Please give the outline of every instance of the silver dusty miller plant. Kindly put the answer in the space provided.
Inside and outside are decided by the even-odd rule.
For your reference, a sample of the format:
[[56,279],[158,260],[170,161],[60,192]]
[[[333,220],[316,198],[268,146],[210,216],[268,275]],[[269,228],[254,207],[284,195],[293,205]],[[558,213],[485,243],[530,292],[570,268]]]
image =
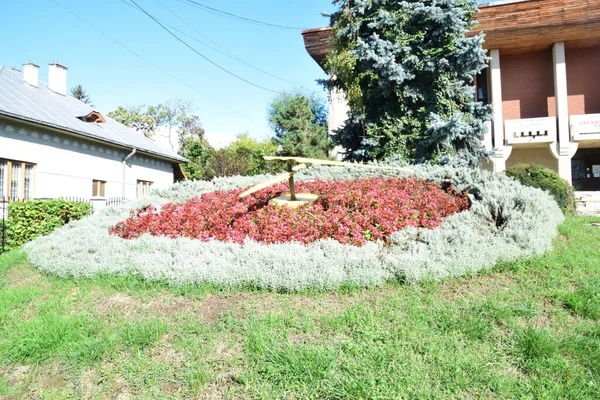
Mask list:
[[[128,216],[131,207],[186,200],[212,191],[246,187],[264,180],[265,176],[222,178],[212,181],[187,182],[176,184],[168,190],[156,191],[136,203],[117,208],[109,208],[98,214],[69,224],[28,244],[24,248],[34,266],[44,272],[63,277],[91,277],[104,274],[133,275],[150,280],[163,280],[175,285],[188,284],[216,284],[224,287],[248,284],[280,291],[297,291],[311,288],[323,290],[335,289],[347,283],[363,286],[381,285],[388,281],[415,282],[424,279],[439,279],[487,269],[502,261],[509,261],[542,253],[551,248],[551,244],[564,217],[555,201],[543,190],[526,187],[502,174],[495,174],[477,169],[434,166],[417,166],[413,173],[416,177],[434,182],[452,182],[460,191],[469,190],[477,200],[470,210],[451,216],[435,230],[411,228],[391,234],[391,245],[373,242],[360,247],[341,244],[333,240],[322,240],[306,245],[298,243],[262,244],[247,240],[243,245],[215,241],[203,242],[186,238],[171,239],[146,235],[134,240],[125,240],[109,234],[107,229]],[[328,180],[357,179],[375,176],[408,176],[406,171],[339,167],[311,167],[297,174],[297,180],[324,179]]]

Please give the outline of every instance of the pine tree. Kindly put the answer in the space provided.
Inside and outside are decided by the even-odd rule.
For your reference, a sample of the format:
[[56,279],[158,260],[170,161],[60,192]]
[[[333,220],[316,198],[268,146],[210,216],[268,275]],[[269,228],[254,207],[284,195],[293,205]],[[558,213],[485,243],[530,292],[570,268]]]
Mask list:
[[324,101],[316,95],[308,95],[301,92],[282,93],[273,100],[268,112],[271,129],[275,132],[275,139],[280,148],[279,154],[286,156],[301,156],[315,158],[327,158],[332,147],[332,143],[327,132],[327,115]]
[[89,94],[83,89],[82,85],[76,85],[70,89],[70,92],[73,97],[92,107],[94,107],[94,106],[91,101]]
[[465,36],[475,23],[476,3],[470,0],[333,0],[341,8],[330,17],[334,31],[334,49],[325,62],[330,79],[324,82],[329,89],[341,90],[346,93],[350,109],[348,121],[334,136],[334,141],[345,149],[345,158],[356,160],[382,159],[399,154],[405,159],[438,161],[450,157],[474,165],[487,156],[480,139],[485,131],[485,121],[490,119],[490,108],[474,100],[473,77],[486,66],[487,58],[482,47],[483,35]]

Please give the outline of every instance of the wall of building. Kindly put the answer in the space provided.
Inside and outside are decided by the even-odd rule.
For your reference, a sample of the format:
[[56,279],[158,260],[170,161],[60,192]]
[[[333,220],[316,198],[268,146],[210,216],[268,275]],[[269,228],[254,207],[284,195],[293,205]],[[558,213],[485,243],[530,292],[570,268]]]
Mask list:
[[532,148],[521,148],[523,149],[513,148],[510,156],[506,162],[506,167],[510,168],[515,165],[521,163],[538,164],[546,167],[558,172],[558,161],[552,154],[547,146],[546,147]]
[[567,75],[568,97],[569,115],[575,115],[600,113],[600,46],[581,49],[569,49],[567,44],[566,53],[566,65]]
[[511,55],[500,55],[502,86],[503,108],[503,119],[508,120],[555,116],[553,58],[551,49],[542,53]]
[[0,120],[0,158],[35,164],[34,189],[33,198],[77,197],[88,198],[92,197],[92,180],[105,181],[105,197],[136,198],[137,180],[151,181],[154,188],[165,188],[173,184],[173,170],[171,162],[140,154],[130,159],[125,170],[125,193],[123,193],[123,167],[122,160],[132,151],[108,145],[101,144],[79,137],[64,135],[51,130]]
[[329,98],[328,128],[329,133],[332,134],[336,130],[342,127],[345,123],[348,117],[349,108],[348,103],[343,92],[335,89],[330,91]]

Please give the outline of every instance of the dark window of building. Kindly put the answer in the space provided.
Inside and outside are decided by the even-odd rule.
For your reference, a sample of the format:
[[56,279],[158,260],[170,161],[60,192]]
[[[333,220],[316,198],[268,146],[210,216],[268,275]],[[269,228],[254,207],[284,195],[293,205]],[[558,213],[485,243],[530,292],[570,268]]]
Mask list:
[[476,75],[476,97],[477,101],[483,102],[485,104],[489,104],[488,85],[488,69],[486,68]]

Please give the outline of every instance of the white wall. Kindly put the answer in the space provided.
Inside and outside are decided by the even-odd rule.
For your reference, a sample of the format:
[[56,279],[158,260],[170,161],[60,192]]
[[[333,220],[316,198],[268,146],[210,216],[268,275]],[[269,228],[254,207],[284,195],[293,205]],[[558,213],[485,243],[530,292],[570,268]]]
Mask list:
[[336,89],[332,89],[329,94],[329,103],[328,124],[328,128],[329,134],[333,134],[335,130],[341,128],[345,123],[348,117],[349,109],[348,103],[343,92]]
[[[77,197],[88,198],[92,197],[92,180],[106,181],[105,197],[123,197],[123,167],[122,160],[132,151],[105,144],[96,143],[82,137],[65,135],[46,129],[0,119],[0,158],[25,162],[35,164],[34,188],[33,197],[38,198]],[[153,181],[153,188],[165,188],[173,184],[173,173],[172,162],[143,154],[137,154],[128,161],[128,165],[125,169],[125,197],[131,199],[136,198],[137,180]]]
[[558,164],[557,160],[550,151],[548,146],[537,148],[513,148],[510,156],[506,161],[506,168],[510,168],[519,163],[538,164],[546,167],[558,173]]

